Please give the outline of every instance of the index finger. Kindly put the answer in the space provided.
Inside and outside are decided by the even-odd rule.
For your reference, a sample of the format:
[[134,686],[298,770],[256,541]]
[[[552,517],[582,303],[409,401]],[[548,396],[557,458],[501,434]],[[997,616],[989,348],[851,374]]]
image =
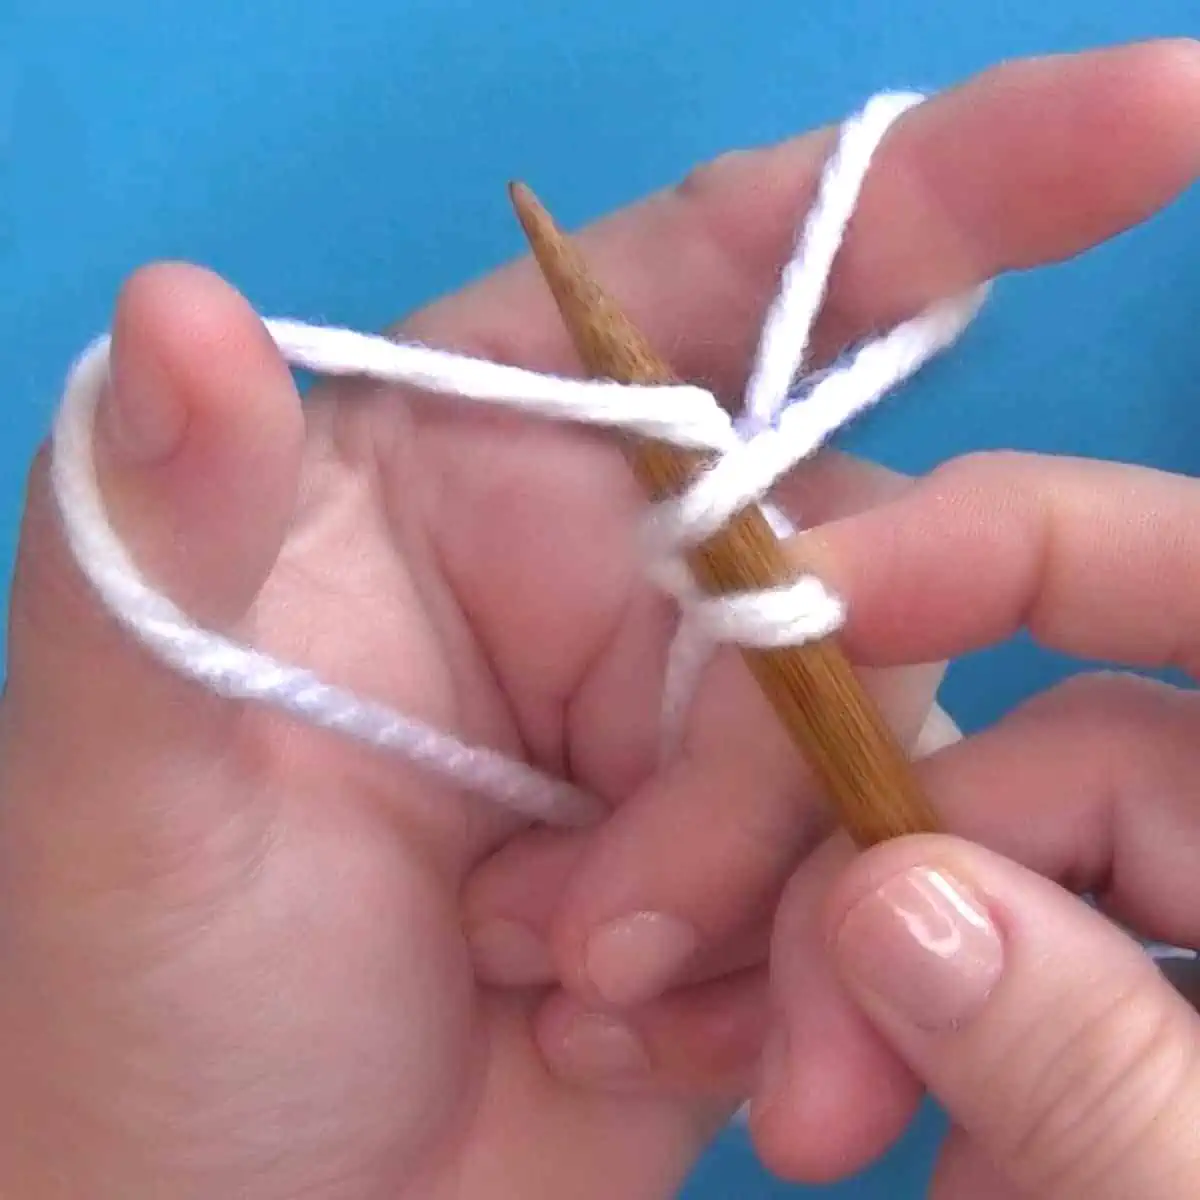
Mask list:
[[[1002,273],[1072,256],[1142,220],[1173,199],[1200,170],[1200,43],[1181,39],[1001,65],[919,106],[900,121],[879,152],[834,273],[819,342],[828,351],[875,324],[903,318],[929,302]],[[772,147],[724,157],[693,172],[683,183],[601,221],[581,234],[581,246],[600,282],[682,375],[729,395],[742,384],[763,315],[834,136],[821,130]],[[552,302],[531,261],[524,259],[405,321],[402,334],[546,371],[571,372],[578,363]]]
[[1077,657],[1148,668],[1197,668],[1200,633],[1200,483],[1186,477],[1131,465],[1009,452],[971,454],[940,467],[891,503],[804,534],[805,556],[848,601],[849,614],[843,640],[857,663],[879,667],[949,658],[995,643],[1024,628],[1045,645]]

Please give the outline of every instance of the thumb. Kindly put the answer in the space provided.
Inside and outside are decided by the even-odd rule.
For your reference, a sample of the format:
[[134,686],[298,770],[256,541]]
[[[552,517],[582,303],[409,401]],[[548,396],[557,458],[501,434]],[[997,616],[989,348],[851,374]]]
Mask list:
[[[222,828],[240,798],[214,776],[228,769],[229,743],[240,712],[158,665],[105,611],[70,555],[43,453],[32,474],[11,603],[8,679],[0,728],[7,847],[18,861],[36,862],[42,876],[60,871],[76,881],[94,875],[110,888],[133,861],[203,842]],[[246,635],[247,614],[275,560],[295,505],[304,429],[300,401],[289,372],[254,312],[237,293],[205,271],[166,264],[143,270],[124,287],[114,316],[110,379],[97,411],[94,453],[110,521],[146,579],[201,622]]]
[[1015,1185],[1040,1197],[1138,1197],[1142,1200],[1200,1194],[1200,1017],[1165,980],[1143,949],[1089,906],[1047,880],[980,848],[947,838],[919,838],[879,848],[855,863],[833,902],[832,946],[839,977],[880,1033],[928,1086],[979,1153]]

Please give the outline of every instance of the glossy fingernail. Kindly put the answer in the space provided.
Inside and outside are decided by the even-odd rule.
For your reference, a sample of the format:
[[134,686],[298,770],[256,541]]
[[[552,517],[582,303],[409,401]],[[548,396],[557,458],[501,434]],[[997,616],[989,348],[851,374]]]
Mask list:
[[538,985],[551,982],[556,975],[547,946],[526,924],[504,919],[497,919],[483,923],[469,934],[469,945],[477,973],[484,982],[513,987]]
[[183,438],[187,421],[187,410],[176,385],[151,361],[124,372],[117,387],[109,382],[97,420],[108,441],[113,454],[118,460],[133,465],[147,465],[165,460],[177,449]]
[[839,967],[848,983],[884,1005],[898,1019],[927,1033],[954,1029],[969,1021],[987,1000],[1002,975],[1004,964],[1003,943],[983,904],[968,887],[943,870],[918,867],[892,878],[859,902],[845,916],[835,943]]
[[650,1069],[650,1060],[642,1042],[628,1025],[608,1015],[593,1013],[583,1013],[573,1018],[565,1029],[554,1055],[557,1068],[571,1077],[583,1081],[617,1081],[644,1075]]
[[644,1003],[658,996],[670,985],[693,954],[698,944],[698,935],[689,924],[673,916],[652,912],[639,912],[612,921],[595,932],[587,943],[585,969],[594,989],[608,1003],[621,1008]]

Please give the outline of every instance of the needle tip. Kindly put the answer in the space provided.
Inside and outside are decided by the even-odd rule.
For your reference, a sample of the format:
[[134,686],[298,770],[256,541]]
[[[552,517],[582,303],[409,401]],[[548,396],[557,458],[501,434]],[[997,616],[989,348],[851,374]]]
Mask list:
[[536,241],[538,235],[545,239],[551,224],[549,216],[530,187],[519,180],[509,182],[508,189],[511,204],[526,234]]
[[511,202],[537,264],[551,292],[584,366],[594,376],[621,379],[627,382],[674,382],[669,370],[595,281],[578,249],[527,185],[515,180],[508,185]]

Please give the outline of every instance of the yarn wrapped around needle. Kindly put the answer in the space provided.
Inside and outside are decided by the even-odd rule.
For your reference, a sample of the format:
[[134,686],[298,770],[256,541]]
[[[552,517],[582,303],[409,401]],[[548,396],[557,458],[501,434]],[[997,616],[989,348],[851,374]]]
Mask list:
[[[665,678],[662,728],[663,753],[669,755],[705,658],[722,642],[765,652],[819,642],[835,633],[845,619],[844,604],[811,573],[758,590],[715,596],[698,589],[687,556],[748,510],[765,512],[772,487],[854,418],[876,404],[959,338],[979,310],[987,287],[942,301],[862,345],[816,377],[806,378],[811,334],[825,298],[828,281],[873,159],[889,131],[923,96],[884,92],[843,126],[765,322],[741,417],[734,419],[705,388],[676,383],[645,384],[562,378],[357,332],[268,319],[266,328],[287,363],[322,375],[366,377],[467,401],[508,407],[534,418],[586,423],[704,455],[706,464],[680,495],[657,499],[647,515],[648,574],[679,603],[681,619]],[[164,665],[229,700],[270,705],[296,719],[403,757],[449,781],[536,820],[557,825],[583,825],[603,817],[603,805],[578,788],[485,747],[476,746],[197,624],[143,576],[108,519],[93,456],[94,416],[108,376],[109,337],[94,342],[71,369],[55,427],[52,451],[52,483],[71,552],[108,612]]]

